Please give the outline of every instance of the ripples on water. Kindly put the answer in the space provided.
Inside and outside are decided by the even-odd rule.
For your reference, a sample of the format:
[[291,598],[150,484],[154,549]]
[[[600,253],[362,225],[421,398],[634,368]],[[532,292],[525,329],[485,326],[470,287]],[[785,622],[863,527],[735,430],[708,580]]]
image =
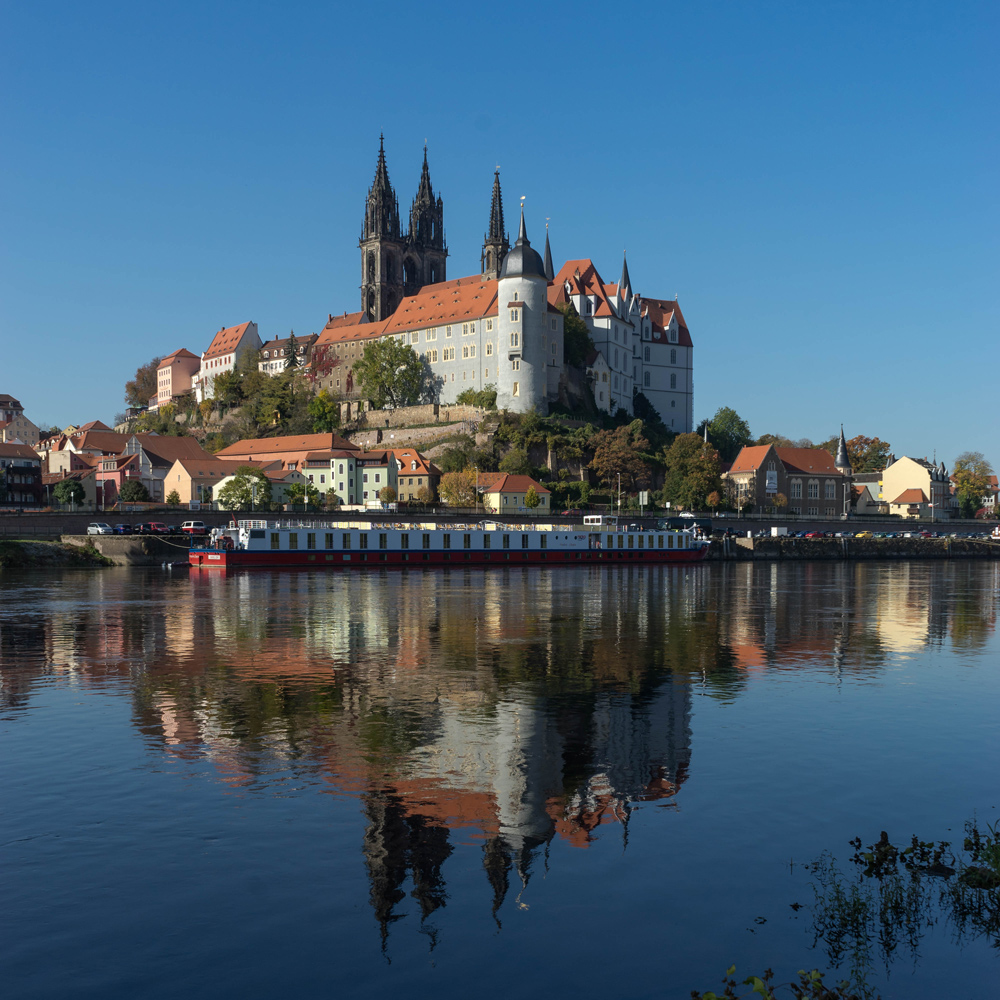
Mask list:
[[[486,989],[511,995],[620,993],[673,998],[714,986],[731,961],[745,972],[830,965],[811,933],[809,876],[801,866],[826,849],[845,856],[851,836],[946,837],[973,813],[996,817],[994,698],[998,692],[995,564],[754,565],[604,569],[198,575],[117,571],[0,577],[0,840],[3,844],[1,963],[20,996],[327,995],[380,995],[393,987],[452,997]],[[992,968],[989,947],[972,941],[960,955],[943,929],[927,938],[918,969],[895,967],[878,983],[885,996],[938,997],[958,983],[974,988]]]

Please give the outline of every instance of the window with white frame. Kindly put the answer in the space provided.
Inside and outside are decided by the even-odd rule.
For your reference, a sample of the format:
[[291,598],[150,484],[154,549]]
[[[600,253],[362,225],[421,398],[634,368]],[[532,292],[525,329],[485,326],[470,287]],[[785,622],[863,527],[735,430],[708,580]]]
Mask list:
[[520,359],[516,358],[511,360],[511,369],[515,371],[519,370],[520,364]]
[[[512,396],[519,396],[519,382],[515,381],[512,387]],[[506,503],[506,497],[505,500]]]
[[519,347],[519,331],[514,331],[510,333],[510,347]]
[[792,499],[802,499],[802,482],[798,479],[792,479],[790,486],[790,494]]
[[826,480],[824,486],[824,499],[831,500],[836,498],[836,493],[835,482],[832,480]]
[[425,341],[435,341],[437,337],[437,332],[436,328],[434,329],[428,329],[425,333]]
[[808,495],[807,499],[819,499],[819,483],[815,480],[810,480],[807,485]]
[[493,329],[493,319],[486,319],[486,331],[490,333]]
[[486,348],[486,356],[492,356],[493,354],[494,345],[492,341],[488,341],[485,346]]

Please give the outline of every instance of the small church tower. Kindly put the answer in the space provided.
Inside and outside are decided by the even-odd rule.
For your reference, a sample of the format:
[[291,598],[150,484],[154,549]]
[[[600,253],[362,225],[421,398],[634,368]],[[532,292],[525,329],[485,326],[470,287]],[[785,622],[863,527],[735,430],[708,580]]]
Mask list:
[[510,248],[508,235],[505,233],[501,190],[499,179],[499,168],[495,172],[488,232],[485,236],[481,259],[481,272],[484,279],[495,279],[499,277],[503,262]]
[[852,470],[848,456],[846,442],[843,430],[843,425],[841,429],[837,452],[834,463],[835,467],[842,474],[848,477],[852,475]]
[[547,413],[547,359],[543,344],[548,314],[547,281],[544,263],[527,238],[522,206],[518,239],[504,260],[499,276],[497,297],[498,315],[498,335],[497,408],[519,412]]
[[362,260],[362,310],[369,322],[385,320],[397,307],[403,296],[402,254],[405,245],[400,230],[398,202],[389,179],[384,152],[384,136],[380,136],[380,146],[374,182],[368,192],[362,236],[359,242]]

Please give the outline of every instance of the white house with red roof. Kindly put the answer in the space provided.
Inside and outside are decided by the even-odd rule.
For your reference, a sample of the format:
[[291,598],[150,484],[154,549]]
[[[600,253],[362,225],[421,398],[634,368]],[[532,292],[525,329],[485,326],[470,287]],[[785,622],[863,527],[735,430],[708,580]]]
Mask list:
[[244,354],[251,351],[256,355],[262,346],[256,323],[249,321],[232,327],[221,329],[214,337],[209,347],[202,356],[200,369],[194,388],[198,402],[214,397],[214,380],[220,373],[233,371]]
[[623,260],[621,280],[616,284],[606,284],[591,259],[567,260],[549,286],[549,302],[559,308],[571,304],[588,327],[596,349],[608,364],[608,384],[593,384],[595,400],[601,408],[613,413],[620,407],[631,414],[633,393],[642,392],[660,415],[667,427],[679,433],[691,432],[693,425],[693,347],[690,334],[677,301],[645,298],[632,289],[627,262]]

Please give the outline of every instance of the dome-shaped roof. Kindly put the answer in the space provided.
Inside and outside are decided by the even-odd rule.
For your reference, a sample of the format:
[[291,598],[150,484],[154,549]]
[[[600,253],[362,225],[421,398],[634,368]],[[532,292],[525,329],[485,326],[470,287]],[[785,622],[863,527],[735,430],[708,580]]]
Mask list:
[[522,206],[519,235],[514,246],[505,257],[500,274],[501,279],[510,277],[527,276],[532,277],[536,276],[547,280],[544,262],[539,254],[531,246],[527,238]]

